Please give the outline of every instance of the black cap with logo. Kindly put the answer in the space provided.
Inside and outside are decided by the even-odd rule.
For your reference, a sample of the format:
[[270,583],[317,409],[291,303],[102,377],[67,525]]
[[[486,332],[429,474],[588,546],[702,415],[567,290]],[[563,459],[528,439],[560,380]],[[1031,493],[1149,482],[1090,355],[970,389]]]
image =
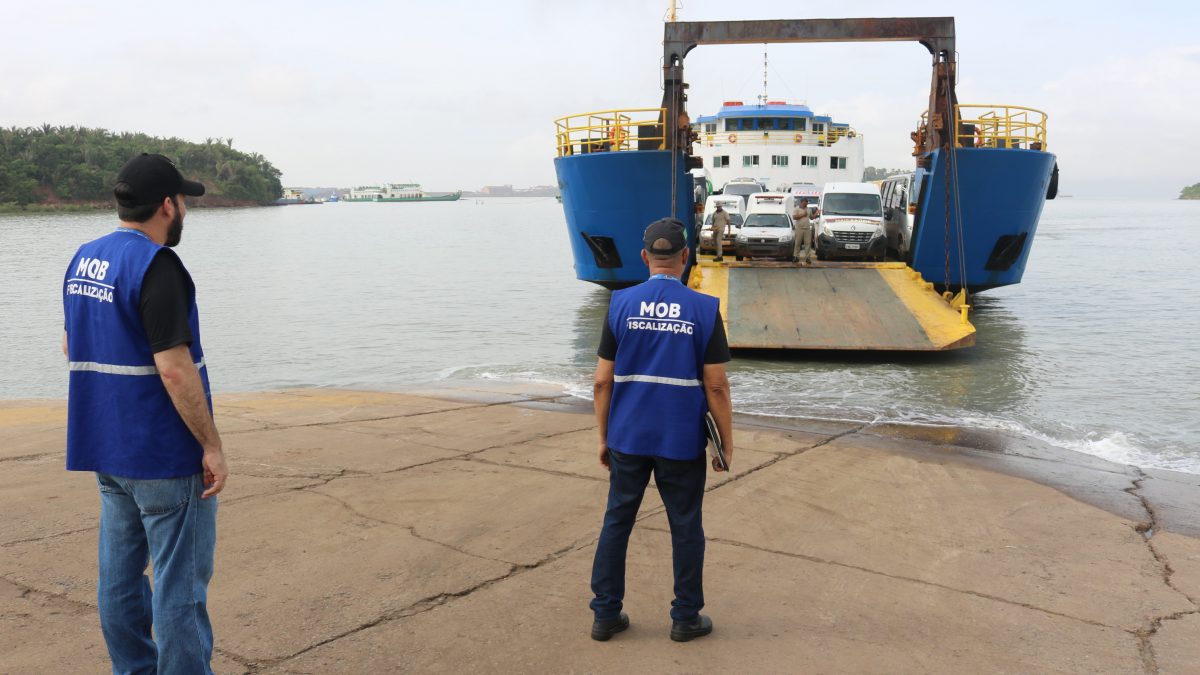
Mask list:
[[203,196],[206,188],[201,183],[184,179],[174,164],[164,155],[142,153],[125,164],[118,175],[117,184],[125,184],[127,188],[114,191],[120,205],[126,208],[160,203],[166,197],[182,194],[189,196]]
[[674,218],[664,218],[651,223],[646,229],[644,235],[644,247],[647,252],[657,255],[666,255],[675,253],[686,247],[686,240],[684,226],[682,222]]

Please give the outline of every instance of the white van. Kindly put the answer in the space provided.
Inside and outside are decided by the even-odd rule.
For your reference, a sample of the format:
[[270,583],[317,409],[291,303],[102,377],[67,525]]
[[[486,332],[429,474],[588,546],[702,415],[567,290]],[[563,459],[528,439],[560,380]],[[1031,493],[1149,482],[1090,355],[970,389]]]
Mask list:
[[726,182],[722,187],[721,194],[729,196],[738,195],[743,201],[743,205],[748,207],[748,196],[752,194],[765,192],[766,190],[760,182],[753,178],[745,177],[739,177]]
[[833,182],[825,184],[820,201],[818,218],[815,224],[815,246],[819,260],[837,257],[874,258],[882,259],[886,253],[887,240],[884,228],[883,211],[879,187],[871,183]]
[[793,205],[793,198],[791,194],[778,192],[750,194],[746,218],[734,241],[736,259],[740,261],[748,257],[768,257],[784,259],[790,259],[793,253],[795,232],[791,216]]
[[915,197],[912,193],[914,173],[905,173],[889,177],[881,182],[881,195],[884,212],[885,231],[888,239],[888,248],[897,258],[905,259],[910,248],[915,214]]
[[743,199],[736,195],[713,195],[706,198],[702,219],[699,246],[699,252],[704,253],[715,252],[716,246],[710,229],[717,204],[721,204],[723,209],[729,214],[730,223],[724,236],[724,249],[727,250],[732,247],[735,236],[743,224]]

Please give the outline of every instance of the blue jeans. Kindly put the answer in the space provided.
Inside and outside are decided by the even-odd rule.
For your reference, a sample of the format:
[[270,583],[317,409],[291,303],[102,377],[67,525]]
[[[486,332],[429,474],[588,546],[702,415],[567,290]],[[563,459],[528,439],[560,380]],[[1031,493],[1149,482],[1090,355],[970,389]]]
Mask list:
[[[213,644],[212,631],[206,607],[207,585],[212,575],[216,530],[217,497],[200,498],[203,488],[201,474],[180,478],[145,480],[96,474],[101,496],[98,602],[102,630],[115,674],[209,674]],[[149,561],[153,561],[154,591],[145,572]]]
[[675,596],[669,616],[676,621],[690,621],[695,619],[704,604],[702,578],[705,544],[701,513],[707,463],[703,453],[695,460],[683,461],[621,453],[610,450],[610,485],[607,508],[595,555],[591,584],[595,597],[590,604],[597,620],[614,619],[621,613],[625,591],[625,570],[627,546],[644,493],[652,472],[667,513],[672,539]]

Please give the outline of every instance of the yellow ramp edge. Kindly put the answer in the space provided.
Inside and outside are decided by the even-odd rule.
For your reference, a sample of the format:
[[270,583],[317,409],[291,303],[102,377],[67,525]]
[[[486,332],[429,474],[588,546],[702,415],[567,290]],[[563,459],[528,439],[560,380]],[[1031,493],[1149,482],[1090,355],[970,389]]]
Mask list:
[[976,329],[967,319],[965,313],[954,307],[933,289],[932,284],[924,281],[919,274],[909,267],[878,269],[879,273],[892,289],[896,295],[922,327],[936,349],[941,350],[974,346]]
[[728,268],[718,263],[702,260],[694,266],[689,277],[689,286],[697,291],[716,297],[719,301],[719,306],[727,335],[729,331],[728,282]]

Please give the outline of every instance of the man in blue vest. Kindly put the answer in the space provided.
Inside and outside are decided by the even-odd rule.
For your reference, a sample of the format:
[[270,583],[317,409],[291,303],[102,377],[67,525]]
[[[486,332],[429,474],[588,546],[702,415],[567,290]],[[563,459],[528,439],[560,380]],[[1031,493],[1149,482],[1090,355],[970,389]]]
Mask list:
[[[217,498],[228,477],[221,441],[212,417],[208,374],[201,345],[194,284],[172,247],[180,242],[186,210],[184,196],[202,196],[205,186],[185,179],[166,156],[142,154],[123,166],[114,189],[121,223],[115,231],[80,247],[65,273],[63,292],[65,316],[64,350],[70,369],[67,441],[67,470],[95,472],[101,497],[98,596],[99,614],[114,673],[211,673],[212,633],[206,607],[207,586],[213,571]],[[153,592],[144,571],[153,559]]]
[[[596,614],[590,637],[603,642],[630,625],[623,606],[627,544],[651,473],[665,506],[672,536],[675,599],[671,609],[671,640],[686,641],[711,633],[712,621],[699,613],[704,604],[702,574],[705,543],[701,515],[706,474],[704,417],[711,409],[730,462],[733,450],[731,397],[724,365],[731,358],[717,299],[689,289],[680,281],[689,255],[682,223],[672,218],[653,222],[645,231],[642,257],[652,276],[643,284],[613,293],[601,340],[594,383],[594,400],[599,433],[599,462],[609,470],[610,486],[606,512],[595,555],[591,584],[595,597],[589,605]],[[713,470],[722,470],[714,459]]]

